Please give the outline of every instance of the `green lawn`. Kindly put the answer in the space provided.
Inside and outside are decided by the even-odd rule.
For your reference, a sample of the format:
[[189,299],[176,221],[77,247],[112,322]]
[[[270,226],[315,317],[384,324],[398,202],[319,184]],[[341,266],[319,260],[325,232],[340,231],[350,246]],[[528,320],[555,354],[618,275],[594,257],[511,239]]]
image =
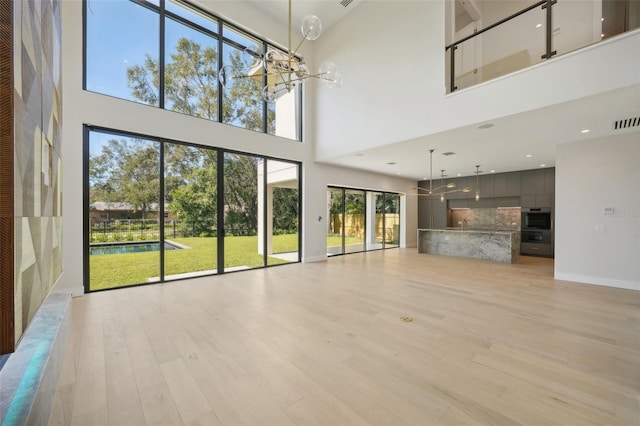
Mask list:
[[[135,253],[99,255],[90,256],[90,290],[96,290],[149,282],[149,278],[159,277],[160,252]],[[217,251],[217,239],[213,237],[191,237],[189,238],[172,238],[171,241],[190,247],[189,249],[165,251],[165,275],[202,271],[217,269],[216,261]],[[241,236],[239,237],[229,237],[225,239],[225,268],[239,266],[253,268],[263,266],[263,257],[257,253],[258,236]],[[273,253],[292,252],[297,251],[298,245],[297,233],[273,236]],[[268,257],[268,265],[286,263],[286,261],[273,257]]]
[[[151,278],[159,279],[160,273],[160,256],[159,252],[98,255],[90,256],[90,290],[96,290],[145,283]],[[213,237],[190,237],[186,238],[172,238],[168,240],[191,248],[165,251],[165,275],[213,270],[217,269],[216,261],[217,257],[217,239]],[[244,266],[243,267],[254,268],[263,266],[263,257],[257,252],[258,236],[238,236],[225,238],[225,268]],[[297,252],[298,248],[298,234],[287,234],[273,236],[273,253]],[[327,247],[341,246],[343,240],[338,236],[328,236],[327,241]],[[362,243],[362,238],[348,237],[344,240],[347,245]],[[272,265],[286,263],[286,261],[275,257],[268,257],[268,264]]]
[[[340,247],[342,244],[342,236],[327,236],[327,247]],[[362,244],[363,240],[363,237],[345,237],[345,245]]]

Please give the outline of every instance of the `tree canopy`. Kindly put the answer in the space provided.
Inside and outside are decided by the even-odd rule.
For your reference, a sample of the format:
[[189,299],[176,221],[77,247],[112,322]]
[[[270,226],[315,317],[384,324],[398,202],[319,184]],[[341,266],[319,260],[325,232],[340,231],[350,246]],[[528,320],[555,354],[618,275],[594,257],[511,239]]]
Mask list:
[[[146,54],[143,64],[133,65],[127,69],[127,82],[132,91],[132,96],[144,103],[159,106],[159,91],[164,90],[165,108],[198,117],[214,120],[218,120],[218,51],[212,47],[203,47],[195,41],[182,37],[178,41],[173,51],[166,62],[164,76],[164,88],[160,88],[159,67],[158,60],[152,59],[151,54]],[[251,78],[239,78],[234,80],[232,86],[223,90],[222,113],[222,122],[232,124],[252,130],[262,130],[263,121],[262,82]],[[238,73],[246,67],[240,50],[230,48],[224,60]],[[275,125],[275,111],[272,107],[267,109],[268,124],[271,129]]]
[[[218,53],[214,47],[203,47],[196,42],[183,37],[178,42],[166,62],[163,89],[160,81],[158,61],[147,54],[143,63],[127,68],[127,79],[133,97],[147,104],[159,106],[159,92],[164,89],[165,108],[198,117],[214,120],[218,120]],[[152,203],[160,203],[160,143],[128,138],[110,140],[101,147],[101,151],[90,156],[90,202],[105,201],[129,203],[145,217]],[[190,229],[190,235],[210,235],[215,228],[218,196],[217,185],[217,159],[218,151],[178,144],[164,143],[164,202],[168,204],[168,210]],[[227,153],[224,159],[224,181],[225,227],[232,232],[241,229],[246,232],[255,232],[257,228],[258,210],[257,157]],[[263,103],[261,95],[262,82],[249,78],[239,78],[223,92],[222,113],[223,121],[249,129],[260,130],[263,125]],[[276,188],[274,192],[274,228],[290,230],[297,229],[298,193]],[[238,49],[229,49],[224,60],[237,70],[245,67]],[[272,127],[275,117],[275,111],[270,107],[267,112]]]
[[144,219],[152,204],[159,205],[159,143],[150,142],[137,139],[111,139],[103,146],[100,154],[91,157],[90,164],[90,196],[91,202],[100,201],[123,202],[129,203],[137,211],[141,211]]

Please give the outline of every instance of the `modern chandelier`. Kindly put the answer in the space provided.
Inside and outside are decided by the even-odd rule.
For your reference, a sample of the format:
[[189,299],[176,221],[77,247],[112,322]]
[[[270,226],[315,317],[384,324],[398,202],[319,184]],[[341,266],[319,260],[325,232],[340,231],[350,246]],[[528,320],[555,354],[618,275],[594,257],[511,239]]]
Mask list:
[[[418,191],[426,191],[422,193],[418,192],[418,196],[426,196],[430,197],[436,195],[440,195],[440,201],[444,202],[446,194],[458,192],[462,192],[466,193],[471,192],[472,189],[470,187],[466,187],[461,189],[457,189],[455,183],[451,182],[447,184],[444,183],[445,169],[441,170],[441,185],[434,188],[433,185],[433,155],[434,149],[429,149],[430,157],[430,162],[429,171],[430,175],[429,188],[416,187]],[[477,192],[478,197],[480,192]]]
[[267,102],[273,102],[283,95],[290,92],[296,85],[310,78],[320,79],[328,88],[339,88],[343,82],[343,78],[336,68],[335,64],[331,62],[322,63],[317,73],[311,73],[304,61],[296,55],[305,40],[315,40],[319,38],[322,28],[320,19],[314,15],[307,15],[304,19],[301,26],[302,39],[296,47],[292,50],[292,0],[288,0],[288,45],[286,53],[278,50],[268,49],[264,54],[253,47],[247,47],[243,53],[243,60],[247,67],[245,71],[240,71],[229,65],[222,67],[219,73],[219,81],[224,88],[231,88],[237,79],[250,78],[261,81],[266,77],[266,85],[262,91],[262,97]]

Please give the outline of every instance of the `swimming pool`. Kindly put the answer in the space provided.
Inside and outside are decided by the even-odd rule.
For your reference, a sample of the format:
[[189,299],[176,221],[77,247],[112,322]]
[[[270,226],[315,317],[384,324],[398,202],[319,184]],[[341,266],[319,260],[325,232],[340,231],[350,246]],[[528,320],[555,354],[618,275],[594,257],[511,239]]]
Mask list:
[[[136,253],[158,251],[160,250],[160,242],[150,242],[144,243],[136,242],[134,243],[104,244],[94,245],[90,246],[90,255],[102,255],[115,254]],[[166,250],[177,250],[181,248],[165,241],[164,248]]]

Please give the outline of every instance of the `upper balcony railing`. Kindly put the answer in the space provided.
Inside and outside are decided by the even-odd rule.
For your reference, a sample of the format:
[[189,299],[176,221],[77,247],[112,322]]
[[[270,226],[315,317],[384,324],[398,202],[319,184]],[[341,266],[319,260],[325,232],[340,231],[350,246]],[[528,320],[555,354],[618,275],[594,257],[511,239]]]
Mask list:
[[[540,0],[479,30],[475,29],[479,24],[494,21],[504,14],[509,3],[474,0],[467,0],[466,2],[452,1],[452,13],[456,15],[453,39],[458,40],[445,47],[447,71],[446,76],[447,89],[449,93],[481,83],[531,66],[555,56],[570,52],[624,32],[640,27],[640,2],[633,0],[604,0],[581,2],[562,0]],[[459,19],[462,5],[468,10],[470,5],[473,9],[467,17],[467,21]]]

